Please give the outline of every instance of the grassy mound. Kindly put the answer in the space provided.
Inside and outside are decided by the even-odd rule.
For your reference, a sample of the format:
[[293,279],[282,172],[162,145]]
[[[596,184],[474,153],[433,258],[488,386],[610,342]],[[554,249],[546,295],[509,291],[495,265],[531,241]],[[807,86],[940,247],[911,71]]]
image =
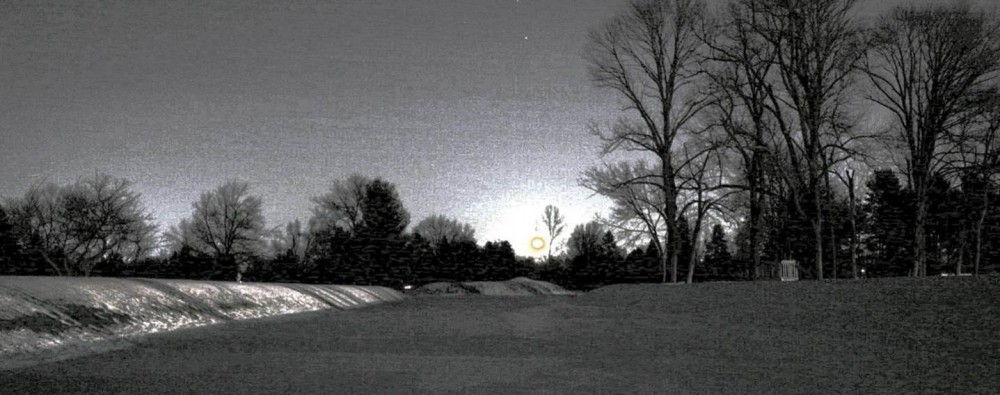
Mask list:
[[414,294],[479,294],[495,296],[520,296],[543,295],[574,295],[574,293],[552,283],[534,280],[522,277],[519,277],[505,281],[446,282],[437,282],[424,285],[414,290]]

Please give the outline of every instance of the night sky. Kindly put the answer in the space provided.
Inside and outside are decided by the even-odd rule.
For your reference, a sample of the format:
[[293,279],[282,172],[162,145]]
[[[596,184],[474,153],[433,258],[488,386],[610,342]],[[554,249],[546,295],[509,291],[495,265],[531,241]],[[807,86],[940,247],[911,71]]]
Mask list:
[[[587,32],[617,12],[624,2],[605,0],[299,0],[277,1],[245,0],[7,0],[0,3],[0,196],[15,197],[39,182],[68,183],[97,171],[132,180],[163,230],[188,215],[199,194],[234,178],[251,182],[253,192],[262,196],[269,227],[310,217],[311,198],[325,192],[333,180],[355,173],[383,177],[397,186],[414,224],[430,214],[444,214],[472,224],[480,241],[510,240],[518,253],[525,255],[546,203],[561,207],[571,228],[607,208],[608,202],[576,185],[584,168],[600,163],[597,139],[587,133],[588,122],[607,122],[620,115],[615,95],[592,87],[582,55]],[[859,13],[867,16],[889,7],[884,1],[861,2]]]
[[68,183],[98,171],[131,180],[163,229],[189,215],[199,194],[233,178],[250,181],[253,192],[264,197],[268,227],[310,217],[311,198],[326,191],[332,181],[356,172],[395,182],[414,223],[431,214],[444,214],[472,224],[480,241],[509,239],[520,254],[528,254],[528,241],[547,203],[560,206],[572,228],[605,208],[607,201],[577,186],[576,179],[587,166],[599,163],[598,141],[586,132],[587,123],[617,117],[615,97],[592,88],[581,54],[587,31],[616,12],[620,2],[601,0],[530,1],[460,0],[385,1],[357,0],[233,1],[48,1],[4,1],[0,7],[0,195],[14,198],[38,182]]

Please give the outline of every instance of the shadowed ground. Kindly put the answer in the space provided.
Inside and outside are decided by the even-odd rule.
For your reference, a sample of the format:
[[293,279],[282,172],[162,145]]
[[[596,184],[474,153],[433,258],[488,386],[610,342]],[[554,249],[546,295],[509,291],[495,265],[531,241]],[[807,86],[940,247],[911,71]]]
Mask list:
[[184,330],[146,337],[131,348],[0,373],[0,393],[357,393],[361,392],[434,393],[449,391],[480,393],[579,393],[610,392],[673,393],[991,393],[1000,387],[1000,308],[1000,279],[935,278],[827,282],[612,286],[575,297],[545,297],[431,296],[359,310],[317,312]]

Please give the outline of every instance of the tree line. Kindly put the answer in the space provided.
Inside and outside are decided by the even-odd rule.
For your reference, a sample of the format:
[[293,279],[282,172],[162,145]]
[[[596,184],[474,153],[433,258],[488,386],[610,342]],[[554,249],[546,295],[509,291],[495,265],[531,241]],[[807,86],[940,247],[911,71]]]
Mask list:
[[[553,255],[553,245],[565,228],[565,217],[551,204],[541,215],[549,230],[548,258],[541,262],[516,255],[509,241],[491,241],[479,246],[471,225],[442,215],[429,215],[406,232],[411,218],[392,183],[355,174],[332,183],[328,192],[313,198],[312,216],[305,225],[297,219],[282,226],[266,230],[261,197],[253,194],[247,182],[232,180],[202,194],[192,203],[190,215],[161,233],[129,181],[102,173],[65,185],[47,184],[35,186],[18,198],[6,199],[0,206],[0,275],[131,276],[209,280],[359,284],[381,285],[398,288],[438,281],[491,281],[523,276],[550,281],[574,289],[588,289],[615,282],[657,282],[659,253],[653,244],[625,253],[611,230],[595,220],[575,227],[558,254]],[[732,278],[715,274],[698,279]],[[724,239],[720,249],[729,251]]]
[[392,183],[357,175],[333,182],[329,192],[314,198],[313,215],[305,226],[298,219],[278,228],[266,229],[261,197],[253,194],[247,181],[229,181],[213,190],[202,193],[192,204],[192,214],[157,236],[157,227],[129,181],[101,173],[68,185],[45,184],[31,188],[21,197],[6,200],[0,207],[0,274],[89,276],[93,275],[163,277],[214,280],[272,281],[382,285],[395,287],[437,281],[502,280],[535,274],[531,259],[517,257],[508,241],[491,241],[478,246],[472,226],[441,215],[431,215],[404,233],[411,220]]
[[[897,6],[869,22],[854,17],[858,2],[851,0],[733,0],[710,12],[702,0],[633,0],[614,18],[590,32],[585,56],[594,85],[617,93],[623,115],[609,124],[593,124],[590,131],[602,141],[605,154],[628,158],[586,169],[579,184],[614,201],[613,211],[601,220],[625,241],[647,240],[660,251],[662,281],[693,281],[708,252],[701,241],[717,223],[731,228],[742,278],[767,278],[776,260],[795,259],[804,278],[853,278],[871,274],[921,276],[947,272],[977,274],[996,271],[997,185],[1000,161],[997,151],[1000,125],[1000,25],[995,15],[962,2]],[[696,248],[694,255],[683,252],[688,239]]]

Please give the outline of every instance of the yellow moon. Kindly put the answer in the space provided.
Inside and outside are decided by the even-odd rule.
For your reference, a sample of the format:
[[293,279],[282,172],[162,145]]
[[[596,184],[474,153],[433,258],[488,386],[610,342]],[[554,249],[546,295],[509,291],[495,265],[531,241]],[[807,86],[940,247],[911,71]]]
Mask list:
[[530,239],[529,245],[533,252],[539,252],[544,249],[546,245],[546,241],[540,236],[536,236]]

